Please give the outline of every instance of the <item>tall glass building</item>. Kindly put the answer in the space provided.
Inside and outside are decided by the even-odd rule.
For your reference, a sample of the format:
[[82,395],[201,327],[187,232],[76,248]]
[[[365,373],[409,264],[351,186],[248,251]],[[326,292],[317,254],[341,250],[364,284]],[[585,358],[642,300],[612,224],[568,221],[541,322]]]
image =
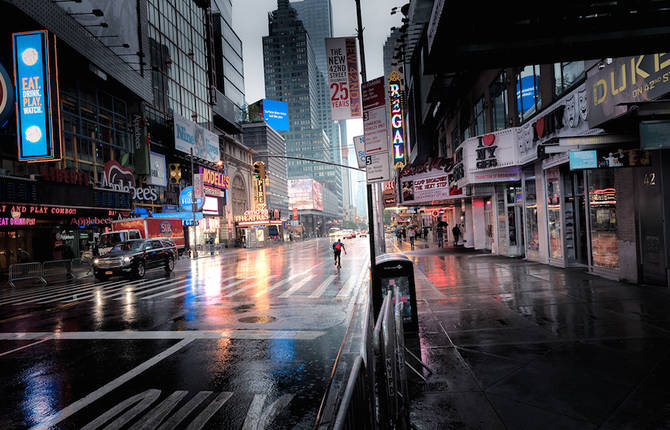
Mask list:
[[[263,38],[264,67],[265,77],[265,93],[267,98],[288,102],[290,132],[281,132],[287,143],[287,155],[336,163],[335,150],[328,134],[321,116],[323,109],[323,94],[327,92],[324,76],[319,70],[311,39],[305,27],[298,17],[297,11],[289,5],[289,0],[278,0],[278,8],[269,15],[269,35]],[[318,163],[295,160],[287,160],[289,178],[312,178],[320,182],[331,193],[324,193],[324,211],[327,215],[342,218],[342,179],[341,168]]]

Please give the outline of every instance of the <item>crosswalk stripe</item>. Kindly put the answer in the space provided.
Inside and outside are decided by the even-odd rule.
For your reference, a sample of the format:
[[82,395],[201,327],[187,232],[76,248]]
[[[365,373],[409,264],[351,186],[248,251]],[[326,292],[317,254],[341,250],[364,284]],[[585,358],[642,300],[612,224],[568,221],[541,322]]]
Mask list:
[[102,288],[95,286],[91,286],[81,289],[77,289],[45,295],[39,297],[35,297],[25,301],[15,304],[36,303],[40,303],[40,304],[63,300],[74,295],[82,294],[84,295],[88,294],[93,291],[100,291],[104,289],[112,289],[118,287],[116,286],[122,287],[124,283],[120,282],[111,283]]
[[[129,292],[136,296],[140,296],[144,294],[170,287],[174,286],[183,282],[187,280],[183,278],[178,280],[172,280],[172,282],[168,282],[161,284],[156,285],[151,288],[144,290],[145,286]],[[114,295],[108,297],[122,296],[125,295],[123,291]],[[117,297],[116,300],[124,300],[124,297]]]
[[314,275],[311,275],[300,281],[295,285],[280,295],[278,296],[281,298],[285,298],[289,297],[306,284],[313,279]]
[[347,281],[344,287],[340,291],[337,295],[336,297],[346,297],[350,295],[353,288],[356,282],[357,275],[352,275]]
[[69,287],[56,290],[43,291],[38,293],[34,293],[28,296],[18,298],[14,298],[4,301],[0,301],[0,305],[13,303],[20,302],[27,299],[32,298],[37,299],[52,296],[66,292],[70,292],[83,291],[89,289],[95,288],[98,286],[108,286],[118,284],[124,281],[117,281],[113,282],[109,281],[104,283],[98,284],[89,284],[86,286],[69,286]]
[[[144,300],[151,299],[151,298],[160,296],[171,293],[172,292],[183,289],[189,287],[187,286],[190,286],[185,284],[178,287],[160,292],[158,293],[147,296],[141,298]],[[188,291],[184,292],[187,293],[187,292]]]
[[[105,287],[101,292],[105,292],[102,298],[107,298],[115,296],[117,294],[124,294],[117,291],[126,288],[133,288],[137,287],[140,289],[163,282],[169,281],[165,279],[160,279],[148,281],[142,280],[137,280],[124,284]],[[83,295],[66,300],[62,297],[59,299],[51,300],[47,302],[39,302],[42,303],[47,303],[60,300],[63,300],[67,303],[77,301],[97,298],[99,291],[93,291],[82,293]]]
[[308,297],[311,298],[317,298],[321,297],[326,290],[331,284],[334,280],[336,275],[332,275],[322,282],[322,284]]
[[[239,294],[250,289],[257,287],[260,281],[258,282],[241,288],[226,295],[225,297],[231,297]],[[271,275],[265,278],[267,280],[278,277],[278,275]]]
[[276,283],[265,290],[257,293],[253,296],[258,297],[272,291],[277,288],[284,285],[297,277],[302,276],[310,272],[315,268],[322,264],[317,264],[302,272],[292,275],[285,279],[281,281]]

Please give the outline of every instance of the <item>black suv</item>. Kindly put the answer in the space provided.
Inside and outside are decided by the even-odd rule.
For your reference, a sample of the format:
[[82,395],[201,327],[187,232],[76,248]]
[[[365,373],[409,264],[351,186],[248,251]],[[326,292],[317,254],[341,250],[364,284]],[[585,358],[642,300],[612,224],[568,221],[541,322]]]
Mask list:
[[163,266],[168,273],[173,270],[177,256],[177,249],[174,243],[168,239],[138,239],[119,243],[103,256],[94,259],[93,264],[94,275],[98,280],[103,280],[112,275],[124,275],[130,277],[144,278],[146,269]]

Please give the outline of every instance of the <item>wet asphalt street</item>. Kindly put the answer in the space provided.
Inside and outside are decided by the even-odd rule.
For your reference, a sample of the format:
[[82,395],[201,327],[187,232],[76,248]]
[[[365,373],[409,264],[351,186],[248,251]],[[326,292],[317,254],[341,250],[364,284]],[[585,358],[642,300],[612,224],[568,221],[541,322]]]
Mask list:
[[312,428],[354,305],[367,291],[362,286],[369,262],[367,238],[345,240],[348,252],[340,272],[333,267],[330,240],[317,239],[257,250],[232,250],[227,255],[180,260],[172,274],[166,275],[162,268],[148,271],[144,280],[130,281],[115,277],[101,283],[90,277],[38,288],[24,282],[13,290],[4,284],[0,297],[0,412],[0,428],[48,428],[73,429],[120,428],[201,429]]

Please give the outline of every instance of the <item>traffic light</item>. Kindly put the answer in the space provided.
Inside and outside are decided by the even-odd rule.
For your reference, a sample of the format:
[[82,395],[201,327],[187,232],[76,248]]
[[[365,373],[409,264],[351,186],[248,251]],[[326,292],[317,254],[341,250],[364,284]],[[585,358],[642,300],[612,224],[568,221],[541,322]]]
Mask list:
[[261,167],[261,162],[254,162],[253,166],[254,170],[253,175],[256,179],[260,178]]
[[264,180],[266,176],[266,172],[265,165],[263,162],[259,161],[255,162],[253,163],[254,170],[253,176],[258,179]]
[[169,166],[169,180],[170,184],[179,184],[181,180],[181,172],[180,165],[177,163],[170,163]]

